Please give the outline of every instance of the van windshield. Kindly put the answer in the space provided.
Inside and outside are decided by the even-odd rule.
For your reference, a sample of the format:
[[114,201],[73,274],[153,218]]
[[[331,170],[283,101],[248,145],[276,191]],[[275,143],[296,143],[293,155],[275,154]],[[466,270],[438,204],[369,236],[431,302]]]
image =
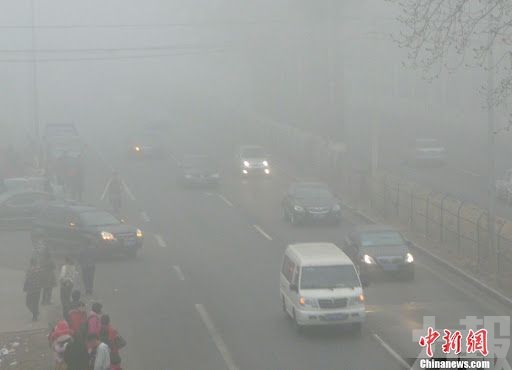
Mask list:
[[349,288],[353,288],[359,286],[360,284],[356,271],[352,265],[336,265],[332,266],[306,266],[301,268],[300,289],[322,289]]

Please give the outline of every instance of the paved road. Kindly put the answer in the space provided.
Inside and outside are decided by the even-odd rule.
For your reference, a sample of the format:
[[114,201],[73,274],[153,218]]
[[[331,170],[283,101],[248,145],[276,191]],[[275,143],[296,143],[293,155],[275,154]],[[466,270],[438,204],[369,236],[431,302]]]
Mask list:
[[[143,255],[135,261],[119,261],[101,265],[96,276],[99,283],[97,294],[104,302],[115,323],[127,337],[129,345],[125,358],[128,369],[340,369],[400,369],[398,362],[376,339],[375,334],[402,357],[414,357],[419,351],[412,339],[412,330],[422,327],[423,316],[436,315],[438,327],[454,327],[467,315],[511,314],[506,308],[437,267],[430,260],[419,257],[417,279],[414,283],[383,281],[370,286],[366,291],[369,317],[362,336],[358,338],[348,331],[327,329],[313,330],[299,336],[280,309],[278,290],[278,276],[283,251],[288,243],[298,241],[330,241],[339,243],[359,219],[348,215],[340,228],[325,227],[297,229],[288,226],[281,218],[279,202],[293,175],[284,168],[277,168],[271,181],[245,183],[232,174],[229,153],[234,153],[233,140],[224,140],[223,131],[219,129],[200,144],[183,133],[173,137],[169,158],[162,161],[129,161],[100,143],[99,147],[105,162],[120,170],[134,197],[125,208],[126,219],[145,225],[146,245]],[[225,171],[225,179],[218,190],[182,190],[175,184],[176,158],[198,146],[205,151],[218,149]],[[98,184],[105,180],[106,170],[97,176]]]

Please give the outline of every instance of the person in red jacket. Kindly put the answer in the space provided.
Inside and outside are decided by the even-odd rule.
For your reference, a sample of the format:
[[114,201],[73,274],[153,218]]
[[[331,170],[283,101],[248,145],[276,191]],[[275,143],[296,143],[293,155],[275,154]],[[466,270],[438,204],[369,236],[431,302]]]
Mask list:
[[80,329],[84,327],[84,325],[87,321],[87,317],[86,308],[85,304],[83,302],[79,302],[77,307],[72,309],[68,311],[67,319],[69,324],[69,326],[75,336],[79,331]]
[[121,365],[121,358],[119,354],[119,350],[125,346],[126,344],[123,338],[119,334],[117,330],[111,325],[109,315],[102,315],[101,321],[100,340],[108,345],[110,349],[111,370],[122,370]]

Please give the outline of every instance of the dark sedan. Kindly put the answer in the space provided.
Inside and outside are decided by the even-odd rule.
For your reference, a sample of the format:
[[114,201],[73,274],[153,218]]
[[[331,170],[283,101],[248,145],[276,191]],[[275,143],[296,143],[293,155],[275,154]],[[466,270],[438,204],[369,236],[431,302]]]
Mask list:
[[372,281],[382,274],[398,274],[408,280],[413,280],[415,273],[413,256],[410,250],[410,243],[403,237],[401,233],[392,227],[380,225],[366,225],[358,228],[347,237],[345,251],[359,268],[361,277]]
[[282,202],[282,205],[284,218],[294,225],[300,224],[309,221],[316,221],[329,222],[337,225],[341,219],[341,208],[338,200],[330,191],[327,185],[321,183],[307,182],[291,184]]
[[18,190],[16,191],[10,191],[0,194],[0,226],[8,228],[30,228],[37,215],[52,198],[52,195],[44,192],[27,190]]
[[184,157],[180,164],[179,169],[178,178],[177,180],[179,184],[193,186],[193,185],[200,186],[215,186],[219,184],[220,176],[217,166],[213,160],[211,160],[206,156],[197,156],[188,156]]
[[35,220],[31,235],[34,245],[44,244],[50,248],[53,252],[67,254],[78,254],[82,248],[92,248],[99,256],[120,253],[135,257],[143,242],[143,235],[140,229],[126,224],[108,212],[87,206],[66,203],[52,203],[42,211],[40,216]]

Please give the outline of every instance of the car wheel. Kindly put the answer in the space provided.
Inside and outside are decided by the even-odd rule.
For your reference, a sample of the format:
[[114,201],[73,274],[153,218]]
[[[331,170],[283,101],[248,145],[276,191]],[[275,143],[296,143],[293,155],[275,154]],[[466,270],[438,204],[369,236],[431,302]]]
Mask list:
[[303,328],[298,322],[296,318],[295,310],[293,308],[292,313],[292,315],[293,321],[295,328],[298,333],[301,333]]
[[407,271],[405,276],[405,280],[408,281],[414,281],[415,277],[415,271],[413,270],[409,270],[411,271]]
[[357,322],[359,323],[353,323],[352,325],[352,329],[353,333],[359,336],[363,334],[362,333],[363,326],[361,322]]

